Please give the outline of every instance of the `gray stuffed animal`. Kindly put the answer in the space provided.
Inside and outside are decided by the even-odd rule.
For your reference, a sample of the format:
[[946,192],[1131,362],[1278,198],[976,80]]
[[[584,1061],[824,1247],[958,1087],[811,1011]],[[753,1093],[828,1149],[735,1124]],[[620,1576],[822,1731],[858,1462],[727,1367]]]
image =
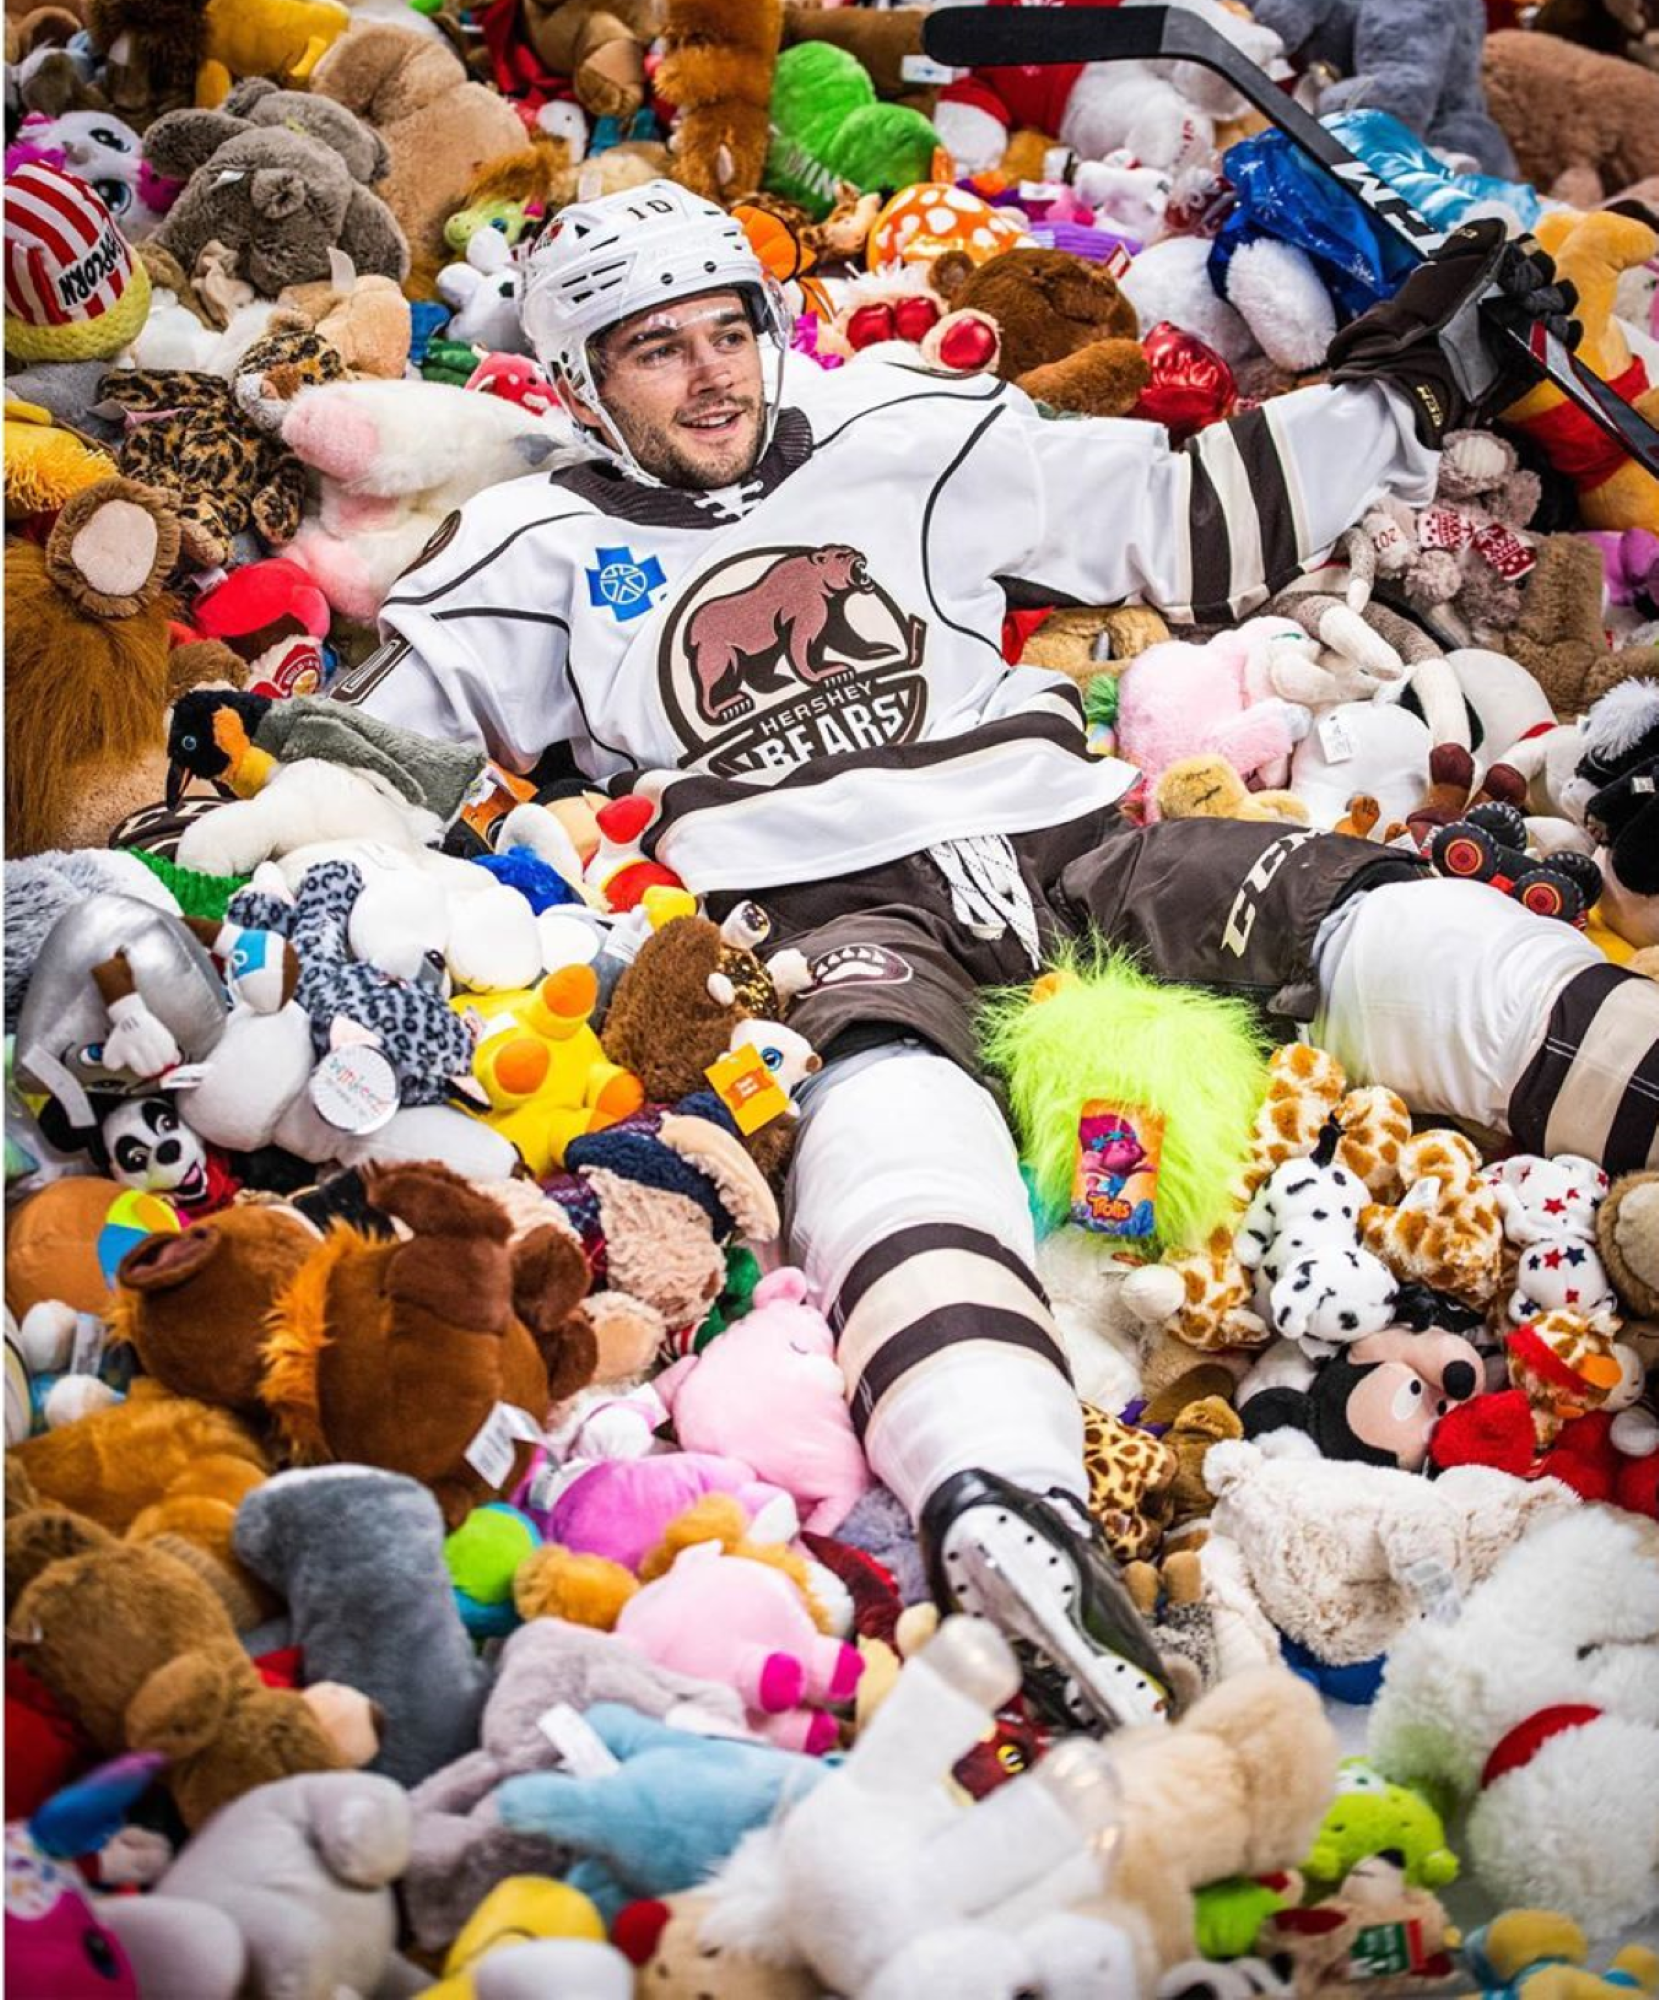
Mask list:
[[[214,241],[225,246],[234,261],[234,271],[265,298],[275,298],[285,287],[330,277],[330,251],[343,250],[359,273],[405,278],[409,263],[408,245],[390,209],[362,183],[361,171],[373,171],[384,161],[384,146],[358,119],[342,112],[340,124],[315,112],[272,125],[218,112],[184,111],[165,116],[146,136],[146,159],[159,172],[190,175],[185,190],[149,241],[175,258],[186,273],[195,273],[202,250]],[[310,106],[314,101],[294,93],[274,93]],[[271,102],[268,96],[252,104],[257,115]],[[315,100],[317,110],[340,111],[325,100]]]
[[368,1467],[350,1466],[287,1471],[250,1493],[238,1510],[232,1538],[238,1559],[288,1602],[290,1642],[302,1648],[307,1681],[338,1680],[369,1697],[382,1710],[381,1749],[369,1768],[411,1787],[475,1745],[490,1677],[461,1624],[444,1558],[444,1523],[431,1491],[408,1477]]
[[1317,110],[1321,117],[1343,110],[1375,109],[1389,112],[1435,148],[1472,155],[1485,172],[1515,177],[1517,168],[1507,139],[1488,113],[1480,75],[1485,26],[1483,0],[1255,0],[1254,19],[1279,34],[1291,56],[1301,64],[1326,63],[1342,77],[1320,94]]
[[558,1703],[583,1711],[597,1702],[621,1703],[653,1719],[671,1719],[675,1710],[692,1709],[742,1734],[742,1712],[733,1690],[663,1669],[615,1636],[552,1618],[537,1618],[522,1626],[506,1641],[484,1716],[481,1746],[431,1777],[412,1794],[414,1821],[409,1869],[404,1882],[404,1904],[418,1947],[436,1950],[448,1944],[489,1889],[514,1873],[563,1875],[574,1856],[544,1834],[502,1826],[495,1809],[494,1793],[507,1778],[558,1768],[561,1756],[539,1722]]

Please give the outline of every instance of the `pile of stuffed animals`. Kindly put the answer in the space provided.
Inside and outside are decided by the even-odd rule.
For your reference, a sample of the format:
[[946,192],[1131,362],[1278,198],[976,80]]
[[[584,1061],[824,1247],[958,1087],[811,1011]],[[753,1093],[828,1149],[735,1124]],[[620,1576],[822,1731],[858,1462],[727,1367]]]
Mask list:
[[[650,805],[562,780],[540,786],[327,698],[374,645],[380,603],[458,506],[565,453],[574,431],[521,326],[522,255],[561,206],[667,174],[730,208],[795,309],[794,372],[890,362],[1017,383],[1050,416],[1123,416],[1185,437],[1319,376],[1331,335],[1405,275],[1364,214],[1215,75],[1176,61],[949,71],[923,55],[924,8],[740,0],[7,0],[5,84],[6,1946],[18,1995],[127,2000],[530,2000],[1298,1996],[1659,1994],[1659,1172],[1623,1175],[1431,1122],[1305,1042],[1270,1050],[1229,1006],[1108,961],[1068,964],[988,1009],[983,1054],[1004,1084],[1089,1441],[1090,1510],[1165,1658],[1175,1720],[1104,1740],[1050,1735],[991,1627],[934,1611],[908,1518],[864,1462],[826,1321],[780,1223],[801,1085],[821,1059],[788,1019],[809,971],[748,904],[716,923],[642,844]],[[1095,747],[1139,768],[1133,815],[1242,817],[1367,837],[1585,931],[1611,961],[1659,977],[1659,484],[1543,386],[1447,446],[1429,505],[1381,505],[1242,624],[1174,629],[1141,605],[1011,609],[1003,652],[1076,680]],[[1437,227],[1487,213],[1538,239],[1578,289],[1582,361],[1659,421],[1659,17],[1600,0],[1184,0]],[[1157,1206],[1125,1200],[1142,1148],[1112,1120],[1081,1196],[1072,1178],[1085,1103],[1152,1109],[1164,1162]]]

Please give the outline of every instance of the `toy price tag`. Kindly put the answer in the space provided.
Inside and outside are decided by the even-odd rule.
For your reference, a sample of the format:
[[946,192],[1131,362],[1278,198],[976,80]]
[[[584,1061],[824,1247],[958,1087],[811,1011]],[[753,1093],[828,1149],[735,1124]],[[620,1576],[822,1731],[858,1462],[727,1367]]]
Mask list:
[[334,1129],[358,1136],[370,1134],[388,1124],[398,1108],[397,1078],[390,1061],[376,1048],[366,1043],[353,1043],[331,1051],[320,1060],[309,1079],[309,1095],[319,1116]]
[[104,1324],[95,1314],[78,1312],[68,1370],[72,1374],[93,1374],[97,1372],[105,1349],[106,1337]]
[[731,1113],[741,1132],[747,1137],[790,1110],[789,1096],[777,1083],[758,1051],[750,1044],[721,1056],[704,1071],[713,1088]]
[[1422,1616],[1431,1623],[1448,1624],[1455,1622],[1461,1609],[1461,1592],[1455,1576],[1447,1565],[1435,1558],[1425,1556],[1405,1569],[1401,1579],[1416,1602]]
[[464,1452],[466,1461],[490,1487],[499,1490],[512,1474],[516,1444],[520,1441],[544,1443],[542,1430],[528,1412],[504,1402],[497,1402],[485,1422],[474,1436]]
[[558,1703],[537,1717],[537,1725],[552,1745],[571,1775],[578,1778],[603,1777],[620,1768],[620,1763],[582,1714],[568,1703]]
[[1353,738],[1345,722],[1338,714],[1332,713],[1318,722],[1318,733],[1321,749],[1327,764],[1337,764],[1351,759],[1354,754]]
[[959,80],[969,74],[966,70],[945,65],[922,52],[915,52],[905,56],[901,63],[901,75],[904,81],[921,87],[944,86]]
[[1384,1977],[1412,1971],[1424,1962],[1420,1922],[1410,1921],[1368,1926],[1359,1931],[1350,1950],[1348,1969],[1351,1976],[1358,1978]]

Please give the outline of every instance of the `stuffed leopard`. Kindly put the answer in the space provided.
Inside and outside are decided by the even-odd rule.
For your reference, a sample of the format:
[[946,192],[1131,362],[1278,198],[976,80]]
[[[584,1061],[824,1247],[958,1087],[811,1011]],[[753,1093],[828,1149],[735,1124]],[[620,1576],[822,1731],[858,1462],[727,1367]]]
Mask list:
[[313,1044],[319,1058],[338,1045],[340,1027],[361,1029],[389,1060],[396,1075],[400,1103],[407,1106],[443,1103],[455,1089],[469,1086],[475,1043],[462,1018],[448,1005],[441,987],[395,977],[352,958],[347,931],[351,913],[365,885],[361,871],[351,862],[335,858],[307,869],[293,902],[260,890],[241,890],[229,903],[228,922],[241,929],[270,931],[289,939],[301,966],[294,996],[310,1018]]
[[347,371],[338,353],[312,331],[283,328],[267,334],[249,348],[229,381],[212,373],[182,370],[117,370],[104,375],[99,393],[124,411],[128,428],[116,454],[123,474],[172,493],[189,554],[198,562],[217,566],[231,559],[234,536],[251,527],[272,549],[286,546],[299,530],[306,494],[306,473],[300,461],[281,441],[280,424],[293,395],[303,386],[342,379]]

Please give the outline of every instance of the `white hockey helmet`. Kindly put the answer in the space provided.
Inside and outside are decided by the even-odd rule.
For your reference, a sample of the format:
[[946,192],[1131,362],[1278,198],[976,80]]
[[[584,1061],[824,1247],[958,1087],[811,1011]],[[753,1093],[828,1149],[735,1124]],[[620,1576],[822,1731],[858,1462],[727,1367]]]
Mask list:
[[[668,180],[657,179],[638,187],[562,207],[526,258],[521,323],[540,362],[596,408],[606,407],[592,359],[593,343],[610,328],[641,311],[714,291],[736,290],[742,295],[758,340],[773,350],[761,448],[769,443],[778,412],[783,362],[790,341],[791,315],[778,286],[761,265],[739,221],[717,205]],[[637,479],[660,484],[636,462],[620,438],[615,446],[595,440]]]

